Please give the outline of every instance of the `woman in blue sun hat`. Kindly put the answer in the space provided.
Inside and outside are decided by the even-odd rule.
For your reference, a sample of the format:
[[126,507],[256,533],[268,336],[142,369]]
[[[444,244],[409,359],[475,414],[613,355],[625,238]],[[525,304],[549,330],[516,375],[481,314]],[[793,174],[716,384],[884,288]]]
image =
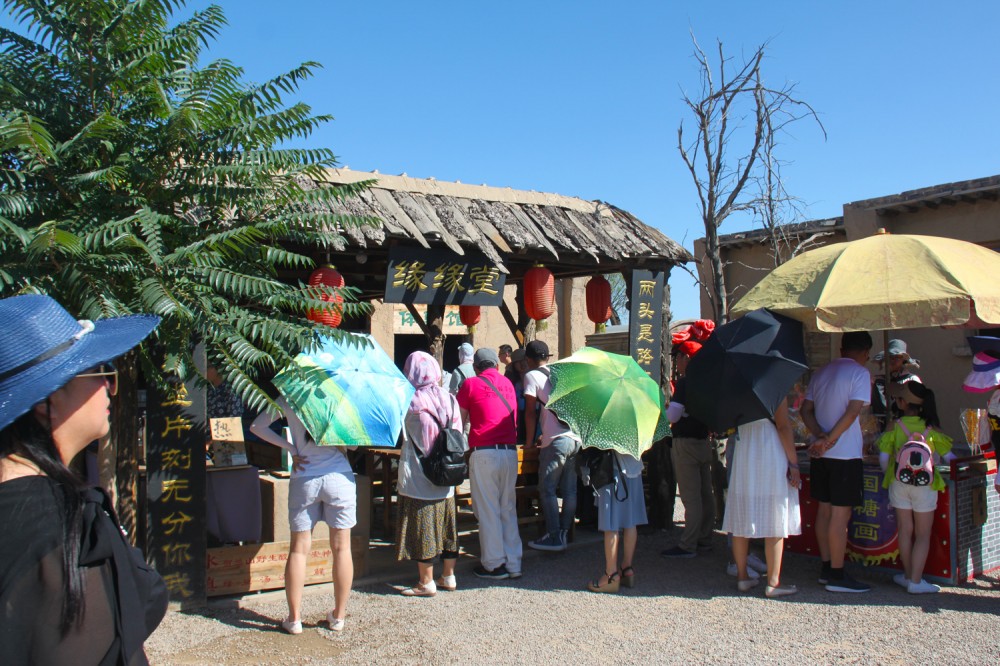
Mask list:
[[140,315],[92,321],[78,321],[48,295],[23,295],[0,300],[0,523],[4,528],[4,538],[0,540],[0,654],[4,663],[99,664],[147,664],[142,645],[162,619],[167,607],[167,593],[161,578],[126,541],[106,492],[86,485],[68,466],[89,443],[109,433],[110,397],[117,392],[117,374],[110,362],[139,344],[159,324],[159,317]]

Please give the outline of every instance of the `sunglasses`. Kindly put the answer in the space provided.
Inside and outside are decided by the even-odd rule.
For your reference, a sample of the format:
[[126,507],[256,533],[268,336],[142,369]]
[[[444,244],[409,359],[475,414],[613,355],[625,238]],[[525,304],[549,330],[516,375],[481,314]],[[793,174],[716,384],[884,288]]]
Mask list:
[[95,371],[75,375],[79,378],[92,377],[103,377],[107,380],[110,395],[113,396],[117,395],[118,389],[118,372],[111,363],[98,365]]

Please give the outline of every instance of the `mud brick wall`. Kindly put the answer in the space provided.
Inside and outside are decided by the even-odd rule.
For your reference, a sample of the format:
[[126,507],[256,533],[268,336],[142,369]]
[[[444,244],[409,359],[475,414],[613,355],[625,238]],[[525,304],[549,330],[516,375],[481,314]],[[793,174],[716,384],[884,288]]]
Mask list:
[[[994,489],[992,476],[974,475],[968,478],[957,480],[954,487],[956,556],[957,582],[961,583],[983,573],[1000,568],[1000,496]],[[977,525],[973,509],[974,493],[984,491],[987,507],[987,515],[985,524]]]

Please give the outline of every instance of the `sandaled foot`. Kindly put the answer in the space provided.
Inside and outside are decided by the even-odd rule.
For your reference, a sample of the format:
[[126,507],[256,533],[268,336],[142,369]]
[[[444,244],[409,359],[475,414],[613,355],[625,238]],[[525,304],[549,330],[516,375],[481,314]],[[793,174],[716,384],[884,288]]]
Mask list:
[[432,581],[425,585],[418,585],[410,588],[404,589],[400,592],[403,596],[412,597],[433,597],[436,593],[436,584]]
[[620,575],[621,585],[630,588],[634,588],[636,583],[636,575],[633,566],[628,566],[621,570]]
[[744,580],[738,580],[737,586],[740,592],[748,592],[753,588],[757,586],[760,581],[760,578],[749,578]]
[[589,590],[596,593],[617,593],[620,588],[620,581],[618,576],[618,572],[609,573],[604,574],[608,582],[602,584],[600,578],[592,581],[587,585]]
[[455,575],[449,576],[442,576],[436,579],[435,584],[438,589],[448,591],[455,591],[457,588],[457,581]]

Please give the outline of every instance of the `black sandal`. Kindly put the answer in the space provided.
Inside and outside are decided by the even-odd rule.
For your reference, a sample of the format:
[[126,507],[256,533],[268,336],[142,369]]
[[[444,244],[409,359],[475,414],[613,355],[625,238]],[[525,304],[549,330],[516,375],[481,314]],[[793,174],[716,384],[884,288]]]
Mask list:
[[636,575],[633,566],[623,568],[620,573],[621,585],[630,588],[634,588]]
[[605,584],[600,584],[600,579],[593,580],[588,585],[588,589],[593,592],[600,593],[617,593],[620,588],[619,572],[617,571],[609,574],[605,571],[605,577],[606,575],[609,581]]

